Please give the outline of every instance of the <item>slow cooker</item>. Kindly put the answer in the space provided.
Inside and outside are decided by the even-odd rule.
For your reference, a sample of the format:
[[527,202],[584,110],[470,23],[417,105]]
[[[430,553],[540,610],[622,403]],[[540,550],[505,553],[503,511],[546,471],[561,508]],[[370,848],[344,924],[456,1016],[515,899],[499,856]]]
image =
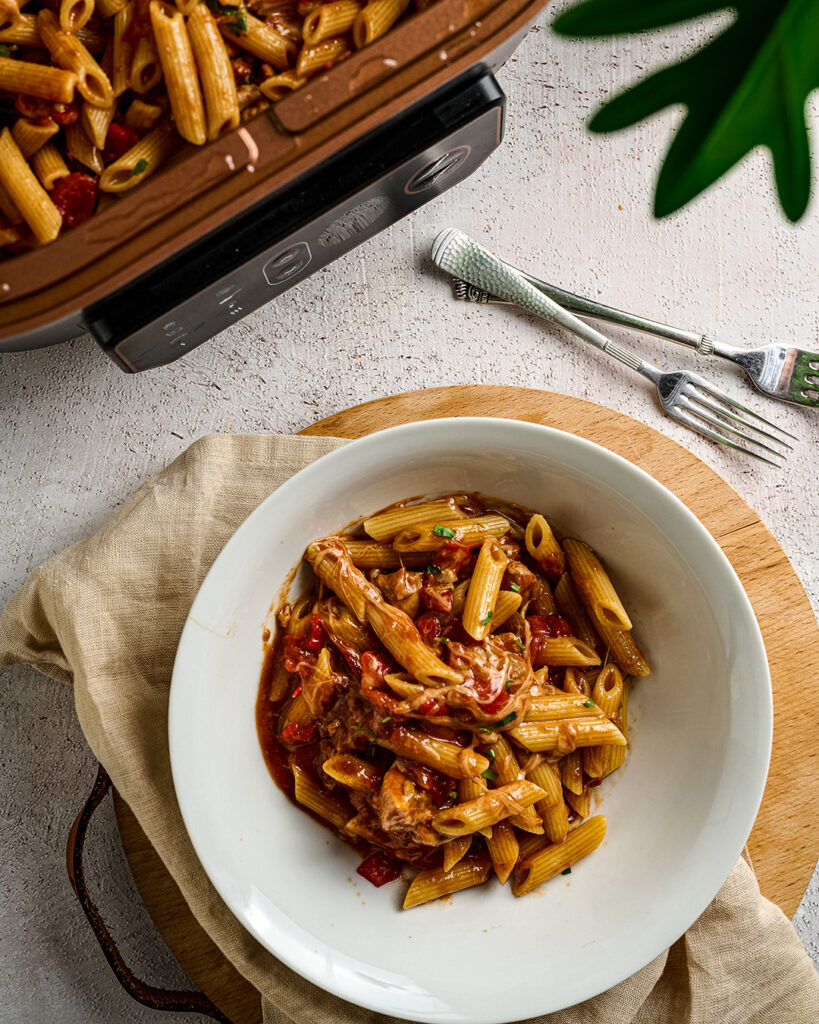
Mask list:
[[202,149],[188,148],[175,162],[53,243],[0,263],[0,351],[48,346],[88,331],[125,372],[140,372],[172,361],[471,174],[501,142],[506,98],[492,75],[514,50],[547,0],[441,0],[244,125]]

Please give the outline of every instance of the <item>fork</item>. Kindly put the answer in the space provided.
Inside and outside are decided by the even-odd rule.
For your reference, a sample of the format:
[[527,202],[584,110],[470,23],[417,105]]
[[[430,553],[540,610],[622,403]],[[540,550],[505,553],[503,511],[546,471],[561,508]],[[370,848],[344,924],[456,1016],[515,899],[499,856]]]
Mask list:
[[[616,309],[564,290],[519,270],[522,277],[535,288],[571,312],[655,336],[695,350],[698,354],[717,356],[730,360],[743,368],[759,391],[775,399],[819,409],[819,353],[772,343],[756,348],[741,348],[720,342],[705,334],[681,330],[658,322]],[[474,302],[508,304],[508,300],[499,299],[485,290],[470,286],[465,280],[455,280],[455,297]]]
[[458,229],[448,227],[437,236],[432,247],[432,261],[447,273],[491,294],[522,307],[567,329],[649,379],[657,386],[661,403],[665,412],[674,419],[704,436],[779,468],[792,447],[784,438],[796,439],[793,435],[779,428],[697,374],[687,371],[663,372],[646,363],[634,353],[608,338],[564,308],[535,286],[518,270],[502,261]]

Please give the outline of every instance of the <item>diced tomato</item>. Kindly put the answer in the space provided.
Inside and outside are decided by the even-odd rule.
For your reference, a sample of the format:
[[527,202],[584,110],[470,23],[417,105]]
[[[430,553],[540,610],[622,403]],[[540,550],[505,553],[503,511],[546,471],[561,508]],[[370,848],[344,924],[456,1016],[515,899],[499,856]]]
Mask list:
[[125,125],[115,122],[109,126],[106,138],[106,144],[103,153],[103,162],[107,165],[122,156],[138,142],[140,137],[136,131]]
[[320,616],[314,613],[309,616],[309,623],[307,632],[302,635],[302,649],[311,652],[318,652],[324,644],[324,628]]
[[565,637],[574,635],[572,627],[566,619],[554,614],[551,614],[546,616],[534,615],[529,616],[527,620],[532,633],[540,633],[548,637]]
[[231,61],[234,77],[237,84],[245,84],[249,82],[253,73],[253,65],[249,59],[243,56],[233,57]]
[[441,633],[441,624],[437,617],[433,615],[422,615],[416,622],[416,627],[422,639],[426,644],[431,645]]
[[565,668],[561,666],[550,666],[548,672],[548,684],[561,689],[565,676]]
[[443,715],[447,713],[447,708],[439,702],[436,698],[430,697],[419,706],[418,711],[421,715],[433,717]]
[[537,669],[545,664],[545,645],[543,641],[548,638],[573,636],[573,629],[566,619],[552,614],[547,616],[533,615],[528,617],[527,621],[531,631],[530,654],[533,666]]
[[399,863],[384,851],[379,849],[370,854],[358,867],[356,871],[373,885],[379,887],[401,876],[401,868]]
[[75,103],[58,103],[20,94],[14,103],[18,113],[40,125],[53,121],[60,125],[75,123],[79,116],[79,109]]
[[72,228],[81,224],[93,215],[98,197],[98,179],[91,175],[78,172],[73,172],[56,182],[51,193],[52,201],[62,216],[64,226]]
[[472,549],[452,539],[442,546],[436,553],[432,560],[433,564],[442,569],[451,568],[460,576],[464,573],[473,556]]
[[448,624],[443,633],[448,640],[467,645],[472,645],[476,641],[464,630],[461,618],[455,618]]
[[366,651],[361,654],[362,689],[378,688],[383,682],[384,676],[395,670],[393,665],[385,656],[373,651]]
[[315,722],[291,722],[282,730],[281,737],[282,741],[291,745],[296,745],[310,743],[315,739],[317,731],[317,727]]

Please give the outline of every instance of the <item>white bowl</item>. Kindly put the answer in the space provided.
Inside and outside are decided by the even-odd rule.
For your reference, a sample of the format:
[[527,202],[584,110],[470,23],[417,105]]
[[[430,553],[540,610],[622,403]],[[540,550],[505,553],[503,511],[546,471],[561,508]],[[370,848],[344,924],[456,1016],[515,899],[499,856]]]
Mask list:
[[[770,681],[762,638],[742,586],[715,541],[679,500],[645,473],[604,449],[566,433],[522,422],[490,419],[450,419],[402,426],[366,437],[321,458],[280,487],[251,514],[223,549],[199,591],[181,638],[172,681],[169,729],[174,782],[184,820],[202,865],[230,909],[260,943],[306,979],[351,1002],[390,1015],[427,1022],[502,1024],[562,1008],[593,996],[626,978],[670,946],[703,911],[729,873],[749,834],[763,793],[773,729]],[[609,819],[606,843],[560,878],[519,900],[495,882],[410,911],[399,910],[404,888],[400,881],[376,890],[354,872],[360,858],[289,802],[268,775],[256,735],[254,712],[262,656],[261,627],[273,598],[309,541],[400,498],[467,490],[502,497],[544,512],[559,531],[591,543],[609,567],[654,670],[632,687],[629,711],[631,747],[625,765],[599,789],[598,809]]]

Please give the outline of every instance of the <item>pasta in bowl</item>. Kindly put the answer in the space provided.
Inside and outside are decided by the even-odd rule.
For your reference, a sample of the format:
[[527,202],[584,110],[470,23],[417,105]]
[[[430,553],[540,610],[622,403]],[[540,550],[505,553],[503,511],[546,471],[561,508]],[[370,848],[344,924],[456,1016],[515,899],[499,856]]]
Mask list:
[[632,622],[597,555],[579,540],[558,541],[545,517],[506,502],[476,495],[448,495],[436,500],[401,502],[365,519],[358,530],[311,541],[304,556],[317,580],[308,593],[275,609],[279,630],[265,629],[267,648],[257,703],[258,732],[272,776],[293,798],[347,840],[372,847],[357,872],[377,887],[400,876],[402,863],[419,869],[402,902],[405,909],[484,883],[492,872],[519,897],[570,868],[605,839],[606,818],[590,814],[592,790],[624,762],[628,688],[622,673],[646,676],[650,666],[631,634]]
[[[631,975],[671,945],[701,913],[729,873],[747,840],[762,795],[770,752],[772,708],[764,646],[742,587],[714,539],[678,500],[644,472],[594,444],[546,427],[511,421],[468,418],[406,425],[342,446],[283,483],[236,531],[212,566],[195,600],[179,644],[170,697],[169,740],[175,792],[194,850],[216,889],[245,930],[289,967],[335,995],[383,1014],[434,1024],[501,1024],[555,1011],[593,996]],[[334,835],[273,783],[256,725],[266,626],[275,635],[272,599],[309,624],[314,607],[298,603],[320,585],[311,565],[299,561],[312,545],[410,496],[454,496],[466,519],[501,514],[511,525],[513,506],[541,513],[559,539],[574,586],[569,539],[578,539],[599,556],[631,625],[636,645],[652,669],[647,679],[610,656],[626,682],[628,718],[605,715],[629,739],[626,761],[607,775],[584,772],[581,781],[604,778],[600,787],[590,786],[590,819],[606,817],[607,835],[589,856],[571,855],[572,870],[515,899],[515,865],[505,886],[489,881],[402,911],[405,889],[398,882],[374,888],[356,872],[372,843],[359,850]],[[525,542],[528,511],[507,538],[494,536],[508,559],[499,590],[515,593],[507,563],[520,561],[551,590],[557,616],[570,622],[578,645],[590,647],[547,556],[532,560]],[[513,737],[514,721],[493,729],[508,713],[501,703],[480,727],[493,728],[492,743],[466,743],[499,776],[480,780],[496,791],[507,742],[521,769],[530,756],[544,755],[541,767],[554,760],[549,751],[529,751]],[[565,689],[566,668],[591,683],[606,655],[595,649],[600,664],[557,666],[564,679],[540,680],[545,692],[528,698],[526,716],[547,697],[570,703],[580,695]],[[312,779],[319,777],[309,743],[281,750],[277,780],[286,789],[294,786],[291,754]],[[362,749],[339,751],[376,765],[376,781],[400,756],[364,733]],[[359,723],[391,743],[390,725],[415,730],[420,718],[393,715],[368,701],[378,719]],[[542,835],[511,825],[521,853],[552,844],[535,795]],[[359,648],[390,661],[384,676],[413,676],[376,636]],[[317,600],[336,600],[334,622],[365,627],[324,584]],[[271,715],[285,713],[301,678],[287,673],[282,703],[266,701]],[[402,553],[407,572],[424,572],[437,550]],[[476,834],[460,864],[483,859],[487,837]],[[465,495],[503,496],[504,507],[462,504]],[[443,849],[459,837],[442,834],[436,861],[404,872],[443,868]],[[443,790],[435,815],[470,801],[446,799],[461,780]],[[415,786],[428,767],[401,756]],[[519,677],[547,666],[528,652]],[[550,615],[544,605],[522,604],[518,616]],[[412,700],[379,680],[375,689],[398,701]],[[275,655],[269,656],[265,686],[273,686]],[[316,631],[315,658],[331,640]],[[401,567],[398,557],[380,570],[388,577]],[[351,669],[348,689],[357,696],[361,685]],[[282,652],[290,622],[278,626]],[[487,636],[516,632],[502,623]],[[564,804],[573,811],[565,784],[560,766]],[[581,829],[571,820],[566,843]],[[380,566],[357,565],[366,577]],[[341,782],[334,793],[353,801]],[[362,535],[365,544],[394,545]],[[332,655],[334,671],[348,665]]]

